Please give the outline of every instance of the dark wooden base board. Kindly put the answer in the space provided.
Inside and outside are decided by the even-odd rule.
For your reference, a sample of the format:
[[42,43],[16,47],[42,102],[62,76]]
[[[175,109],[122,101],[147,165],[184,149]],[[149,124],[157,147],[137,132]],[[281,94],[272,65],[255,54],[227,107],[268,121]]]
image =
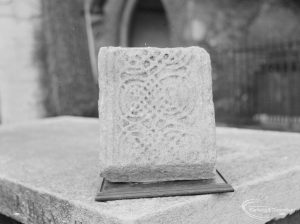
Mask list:
[[215,179],[191,180],[172,181],[149,183],[138,183],[110,182],[104,179],[103,180],[100,190],[97,194],[95,200],[100,202],[107,201],[127,199],[149,198],[158,197],[181,196],[197,195],[210,194],[230,192],[234,191],[233,187],[228,183],[218,170],[217,170]]
[[0,224],[21,224],[21,223],[14,220],[13,219],[1,214],[0,215]]

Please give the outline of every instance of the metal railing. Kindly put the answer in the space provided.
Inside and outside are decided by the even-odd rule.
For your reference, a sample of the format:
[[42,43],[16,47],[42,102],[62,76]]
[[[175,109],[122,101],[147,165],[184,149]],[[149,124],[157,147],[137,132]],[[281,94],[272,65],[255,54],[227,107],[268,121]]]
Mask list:
[[300,40],[292,41],[273,41],[266,43],[245,43],[237,47],[228,49],[216,49],[211,52],[213,69],[214,98],[216,110],[217,120],[230,119],[238,122],[242,120],[246,120],[251,121],[255,115],[260,114],[287,116],[295,117],[300,115]]

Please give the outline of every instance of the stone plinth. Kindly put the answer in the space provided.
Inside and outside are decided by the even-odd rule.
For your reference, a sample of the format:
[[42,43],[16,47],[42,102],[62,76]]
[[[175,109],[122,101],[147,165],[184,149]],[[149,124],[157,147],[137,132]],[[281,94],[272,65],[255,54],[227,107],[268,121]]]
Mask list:
[[99,113],[101,124],[101,144],[100,152],[101,176],[113,182],[139,182],[196,179],[205,179],[213,177],[216,157],[214,109],[212,99],[212,86],[210,60],[208,53],[203,49],[198,47],[178,48],[130,48],[108,47],[100,49],[99,58],[99,83],[100,87],[99,106]]
[[155,224],[168,223],[177,224],[181,223],[190,224],[226,224],[241,223],[262,224],[275,217],[281,216],[276,212],[258,219],[245,212],[242,208],[250,208],[254,205],[280,209],[284,213],[300,208],[300,166],[299,162],[300,154],[300,134],[238,129],[232,128],[217,128],[218,168],[235,189],[235,193],[207,195],[128,200],[105,202],[94,202],[95,196],[100,187],[98,150],[99,146],[99,128],[98,119],[64,117],[62,118],[48,119],[34,123],[8,126],[0,126],[0,212],[25,224],[39,223],[72,224]]

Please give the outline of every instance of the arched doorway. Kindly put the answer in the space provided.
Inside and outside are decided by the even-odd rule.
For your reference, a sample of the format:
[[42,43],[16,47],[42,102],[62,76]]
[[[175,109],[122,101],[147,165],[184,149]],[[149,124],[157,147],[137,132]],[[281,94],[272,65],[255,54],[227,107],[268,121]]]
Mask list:
[[87,0],[84,7],[87,32],[91,64],[96,83],[98,78],[97,69],[97,54],[100,47],[105,46],[139,47],[149,46],[162,47],[171,47],[171,35],[169,27],[170,24],[167,18],[167,14],[164,6],[162,0],[117,0],[113,1],[103,0]]
[[170,37],[169,26],[164,7],[161,0],[137,0],[134,9],[130,18],[130,22],[128,25],[127,42],[127,46],[132,47],[143,47],[147,46],[160,47],[170,47]]

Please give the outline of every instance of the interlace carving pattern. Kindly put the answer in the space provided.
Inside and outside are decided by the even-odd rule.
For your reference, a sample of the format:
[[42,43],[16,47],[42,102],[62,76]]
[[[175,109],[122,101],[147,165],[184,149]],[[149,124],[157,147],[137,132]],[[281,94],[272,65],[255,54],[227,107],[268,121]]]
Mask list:
[[[119,99],[115,104],[117,121],[116,122],[114,133],[118,133],[115,140],[118,151],[123,155],[119,156],[130,158],[137,163],[142,161],[146,158],[159,164],[159,155],[161,150],[174,154],[178,161],[189,159],[192,160],[198,158],[193,153],[197,147],[197,139],[189,129],[193,125],[195,118],[193,113],[197,103],[197,89],[198,79],[197,75],[190,71],[190,66],[193,56],[181,50],[153,50],[149,51],[143,48],[142,52],[130,51],[125,51],[117,56],[116,61],[116,78],[118,81],[115,86],[116,92],[115,99]],[[188,154],[187,150],[193,151]],[[171,156],[172,160],[174,161],[174,156]],[[164,159],[164,163],[168,162]],[[186,158],[187,155],[191,158]]]

